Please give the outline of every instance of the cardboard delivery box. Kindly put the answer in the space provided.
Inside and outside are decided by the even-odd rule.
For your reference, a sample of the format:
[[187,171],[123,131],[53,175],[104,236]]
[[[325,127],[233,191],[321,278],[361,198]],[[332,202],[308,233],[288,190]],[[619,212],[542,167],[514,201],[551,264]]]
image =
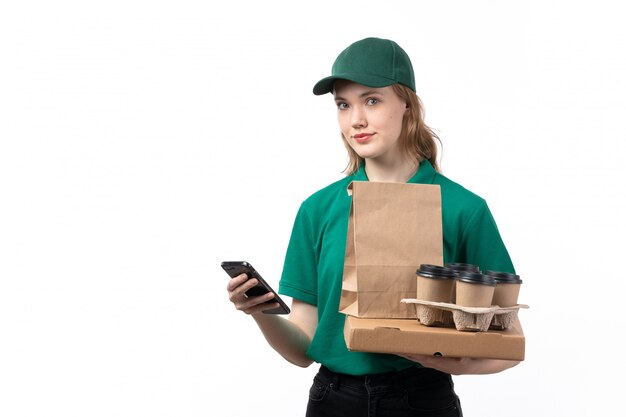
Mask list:
[[459,331],[454,328],[424,326],[414,319],[376,319],[360,318],[346,315],[344,333],[346,344],[349,350],[354,351],[381,353],[396,353],[438,355],[449,357],[462,357],[519,360],[524,360],[525,346],[525,338],[518,318],[509,328],[502,330],[493,330],[477,332],[467,332]]

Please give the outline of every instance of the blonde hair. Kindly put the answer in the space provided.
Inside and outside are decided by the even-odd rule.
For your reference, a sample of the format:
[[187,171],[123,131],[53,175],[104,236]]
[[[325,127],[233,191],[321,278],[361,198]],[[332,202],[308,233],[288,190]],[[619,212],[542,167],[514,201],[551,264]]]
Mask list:
[[[437,135],[424,122],[424,112],[422,103],[418,96],[409,88],[400,84],[394,84],[392,87],[394,92],[403,100],[407,103],[408,110],[403,119],[400,137],[400,145],[405,153],[409,156],[411,160],[417,164],[426,159],[430,162],[436,171],[440,171],[437,161],[438,152],[437,141],[441,146],[441,141]],[[348,152],[349,157],[349,161],[344,173],[351,175],[357,172],[364,160],[352,149],[343,135],[341,135],[344,145]]]

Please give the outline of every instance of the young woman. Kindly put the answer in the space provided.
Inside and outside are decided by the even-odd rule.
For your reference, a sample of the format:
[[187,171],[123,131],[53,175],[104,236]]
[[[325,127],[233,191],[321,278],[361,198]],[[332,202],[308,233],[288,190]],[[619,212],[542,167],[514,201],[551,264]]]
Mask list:
[[315,193],[303,202],[296,217],[280,283],[279,292],[293,298],[290,318],[261,314],[264,310],[277,307],[271,301],[273,294],[248,298],[243,294],[257,283],[243,274],[229,281],[227,289],[230,299],[238,309],[253,317],[271,346],[291,363],[304,367],[316,362],[322,364],[310,390],[307,416],[461,416],[462,412],[450,375],[496,373],[516,365],[515,361],[348,352],[343,335],[344,315],[338,312],[341,290],[350,200],[345,188],[352,180],[367,181],[439,184],[441,188],[444,247],[444,261],[477,264],[484,270],[515,271],[485,201],[438,173],[436,135],[424,124],[421,104],[416,94],[412,64],[404,50],[392,40],[367,38],[352,44],[338,56],[332,68],[332,75],[318,82],[312,91],[317,95],[333,93],[337,108],[340,131],[350,159],[346,177]]

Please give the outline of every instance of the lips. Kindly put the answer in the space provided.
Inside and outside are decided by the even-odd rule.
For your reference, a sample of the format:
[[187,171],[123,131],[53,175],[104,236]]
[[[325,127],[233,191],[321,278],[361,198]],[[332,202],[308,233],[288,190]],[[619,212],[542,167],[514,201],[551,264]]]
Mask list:
[[374,134],[368,133],[360,133],[352,136],[358,143],[363,143],[369,140],[373,135]]

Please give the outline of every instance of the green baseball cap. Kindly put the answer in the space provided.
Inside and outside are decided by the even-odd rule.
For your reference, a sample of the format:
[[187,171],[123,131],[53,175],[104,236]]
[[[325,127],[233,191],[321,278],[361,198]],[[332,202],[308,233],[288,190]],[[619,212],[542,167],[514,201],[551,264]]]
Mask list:
[[407,54],[396,42],[386,39],[370,37],[355,42],[342,51],[336,59],[332,67],[332,75],[321,80],[314,85],[313,92],[316,96],[332,92],[335,80],[343,79],[376,88],[389,86],[398,83],[402,84],[416,91],[413,67]]

